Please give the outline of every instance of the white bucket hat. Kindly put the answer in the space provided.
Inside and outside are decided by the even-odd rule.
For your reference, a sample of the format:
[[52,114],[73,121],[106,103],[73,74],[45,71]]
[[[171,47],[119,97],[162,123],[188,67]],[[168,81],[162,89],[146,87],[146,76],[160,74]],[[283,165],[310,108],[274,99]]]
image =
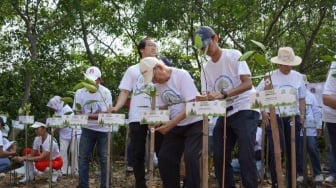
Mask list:
[[302,60],[301,57],[297,56],[295,56],[295,54],[292,48],[290,47],[280,47],[278,51],[278,56],[274,57],[271,58],[271,62],[277,64],[292,66],[295,66],[301,64]]
[[46,106],[53,109],[58,111],[62,109],[64,104],[64,102],[63,102],[61,97],[59,96],[55,96],[51,98],[48,102]]

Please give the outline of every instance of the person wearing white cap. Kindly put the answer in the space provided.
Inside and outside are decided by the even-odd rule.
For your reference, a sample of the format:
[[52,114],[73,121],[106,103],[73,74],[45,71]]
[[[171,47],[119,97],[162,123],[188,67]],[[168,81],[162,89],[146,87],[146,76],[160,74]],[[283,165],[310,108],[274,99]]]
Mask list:
[[[106,126],[99,125],[98,121],[98,117],[99,113],[106,113],[111,105],[112,107],[112,98],[110,90],[102,85],[103,82],[101,72],[98,67],[93,66],[88,68],[84,74],[86,78],[91,80],[96,83],[97,90],[94,92],[90,91],[85,87],[77,90],[75,94],[73,105],[73,109],[76,114],[82,114],[88,116],[88,126],[82,128],[82,133],[80,138],[79,149],[78,161],[79,183],[78,188],[85,188],[89,187],[89,164],[90,164],[95,145],[96,145],[100,164],[101,188],[106,187],[106,181],[108,177],[110,188],[112,185],[111,172],[107,178],[107,157],[108,136],[109,128],[110,127]],[[77,109],[79,105],[81,109]]]
[[[59,130],[60,153],[61,153],[63,160],[63,165],[61,171],[63,175],[66,175],[70,173],[73,174],[78,174],[78,152],[79,142],[81,131],[80,127],[65,127],[63,128],[59,128],[55,129],[55,131]],[[68,115],[73,114],[73,111],[71,107],[63,102],[61,97],[59,96],[53,96],[48,102],[46,106],[53,110],[55,116],[61,116],[66,114]],[[68,154],[68,148],[71,154],[71,158],[69,158]],[[71,166],[68,162],[68,157],[71,162]],[[69,165],[70,167],[70,172],[69,169]],[[70,145],[70,150],[69,148]]]
[[163,183],[163,187],[180,187],[180,173],[179,175],[180,162],[183,152],[186,171],[186,187],[199,188],[200,186],[200,165],[199,161],[202,148],[202,117],[186,117],[185,102],[194,101],[199,93],[195,85],[193,80],[188,72],[184,70],[166,66],[162,61],[154,57],[146,57],[139,62],[139,67],[144,79],[144,84],[147,84],[151,82],[155,83],[157,91],[156,104],[162,109],[168,109],[170,112],[170,121],[155,129],[156,131],[165,135],[158,154],[158,159],[160,174]]
[[[34,171],[34,163],[35,167],[38,171],[45,172],[49,172],[49,165],[50,155],[52,155],[52,182],[57,182],[59,171],[63,165],[63,161],[59,151],[59,147],[56,139],[51,137],[51,136],[47,131],[47,127],[45,123],[41,120],[35,121],[31,128],[34,128],[35,134],[37,135],[34,139],[33,144],[33,148],[25,148],[23,151],[23,156],[17,156],[12,159],[18,162],[23,162],[26,170],[25,177],[18,182],[22,183],[33,180],[35,176]],[[52,153],[50,150],[50,142],[52,142]]]
[[[301,65],[302,60],[298,55],[297,57],[291,47],[281,47],[278,51],[278,55],[271,58],[271,63],[274,63],[278,65],[278,69],[277,69],[265,74],[271,77],[271,81],[274,89],[293,88],[295,89],[297,98],[297,107],[295,110],[296,114],[295,119],[295,138],[299,138],[300,134],[301,127],[305,120],[306,110],[305,96],[306,98],[306,87],[303,79],[301,73],[294,70],[292,70],[293,66]],[[287,107],[277,107],[276,110],[277,118],[279,129],[279,133],[282,151],[286,153],[286,160],[287,180],[288,187],[291,187],[293,181],[297,181],[292,179],[291,168],[292,164],[291,153],[291,141],[290,134],[291,126],[291,117],[279,117],[280,114],[283,114],[283,110]],[[276,170],[275,164],[274,149],[272,131],[270,124],[270,114],[265,111],[262,111],[262,118],[263,122],[266,127],[265,132],[269,142],[270,162],[270,168],[272,184],[272,187],[276,187],[278,186]],[[265,84],[263,79],[259,84],[256,89],[260,91],[264,90]],[[296,148],[298,148],[298,139],[295,139]]]
[[[335,77],[336,71],[336,61],[335,61],[331,63],[330,69],[324,87],[323,94],[323,98],[322,115],[322,119],[326,124],[327,129],[328,131],[331,148],[331,153],[332,151],[330,158],[332,159],[331,162],[335,162],[336,157],[336,136],[335,138],[336,132],[336,75]],[[336,181],[336,174],[335,163],[330,167],[330,172],[329,176],[325,179],[325,182],[330,183],[332,183]]]
[[[314,180],[316,182],[322,182],[323,178],[320,161],[320,154],[318,148],[318,143],[317,136],[320,136],[322,131],[322,116],[321,109],[315,96],[307,88],[307,94],[305,99],[306,101],[306,119],[304,123],[304,129],[301,130],[300,137],[295,138],[299,140],[299,146],[297,149],[297,175],[298,173],[297,181],[302,183],[304,179],[303,175],[304,155],[304,148],[303,143],[304,143],[303,139],[304,139],[303,133],[306,128],[306,147],[308,152],[312,167],[313,172],[315,177]],[[304,73],[302,76],[307,87],[308,82],[307,77]]]
[[[258,122],[260,115],[258,111],[252,110],[249,100],[249,95],[255,91],[252,84],[251,77],[251,72],[246,62],[238,60],[242,56],[241,52],[235,49],[223,49],[218,45],[219,37],[209,26],[202,26],[196,31],[195,38],[195,44],[200,37],[202,43],[201,50],[209,56],[209,60],[201,71],[201,79],[202,93],[209,100],[226,100],[227,107],[226,112],[226,119],[222,116],[217,119],[213,132],[214,150],[214,160],[215,174],[220,187],[235,187],[234,174],[232,167],[231,168],[232,153],[236,144],[238,145],[238,155],[241,171],[242,183],[244,187],[250,188],[254,188],[258,186],[258,180],[254,148],[255,138]],[[225,182],[223,182],[223,167],[225,162]],[[226,140],[224,140],[224,121],[226,125]],[[224,153],[224,142],[226,151]],[[225,161],[223,160],[225,154]]]

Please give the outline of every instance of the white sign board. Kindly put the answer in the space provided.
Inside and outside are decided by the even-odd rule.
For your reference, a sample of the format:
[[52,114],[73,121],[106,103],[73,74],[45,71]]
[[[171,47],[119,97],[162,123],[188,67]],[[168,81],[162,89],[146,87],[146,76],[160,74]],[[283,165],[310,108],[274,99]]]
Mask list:
[[47,118],[46,125],[49,127],[62,127],[63,125],[63,121],[61,117],[54,117],[50,118]]
[[188,102],[186,105],[186,115],[189,116],[204,116],[202,115],[211,116],[221,116],[225,115],[226,111],[226,101],[224,100],[217,100],[213,101],[202,101]]
[[88,116],[86,115],[62,115],[62,118],[63,124],[65,127],[72,126],[87,126],[88,124]]
[[33,124],[34,122],[34,116],[19,116],[19,122],[23,124]]
[[12,120],[12,124],[13,128],[21,130],[25,129],[24,128],[24,124],[21,124],[20,121]]
[[147,109],[149,110],[142,110],[140,113],[140,124],[145,124],[158,125],[163,124],[169,121],[170,118],[169,117],[170,115],[169,110],[150,110],[150,108]]
[[98,117],[98,123],[102,126],[109,126],[116,125],[121,126],[125,125],[125,114],[109,114],[103,113],[105,114],[99,114]]
[[283,88],[285,89],[280,89],[266,90],[255,93],[250,95],[251,108],[256,109],[266,109],[272,107],[276,107],[276,109],[280,111],[280,116],[283,117],[292,116],[296,115],[297,111],[296,89],[294,88]]

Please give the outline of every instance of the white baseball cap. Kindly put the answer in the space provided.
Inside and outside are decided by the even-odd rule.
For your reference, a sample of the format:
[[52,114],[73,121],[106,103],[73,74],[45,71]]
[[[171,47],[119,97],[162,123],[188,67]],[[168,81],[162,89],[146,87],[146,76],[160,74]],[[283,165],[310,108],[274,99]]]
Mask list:
[[153,78],[154,71],[154,67],[160,62],[160,60],[154,57],[146,57],[141,60],[139,64],[140,71],[143,76],[145,85],[151,82]]
[[99,78],[101,78],[101,72],[99,68],[94,66],[90,67],[89,67],[84,74],[85,76],[86,77],[90,79],[95,81]]
[[34,124],[30,127],[34,128],[45,127],[47,127],[44,123],[38,122],[34,122]]

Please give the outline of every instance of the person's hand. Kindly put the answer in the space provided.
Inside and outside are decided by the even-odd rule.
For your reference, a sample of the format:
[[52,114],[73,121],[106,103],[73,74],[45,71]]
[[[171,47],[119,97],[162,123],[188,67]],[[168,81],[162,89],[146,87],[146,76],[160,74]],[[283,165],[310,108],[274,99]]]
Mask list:
[[223,99],[224,95],[219,92],[209,92],[207,96],[209,101],[212,101],[218,99]]
[[300,115],[300,119],[301,129],[304,125],[305,119],[305,116],[304,115]]
[[110,106],[108,109],[108,113],[114,113],[118,111],[119,110],[115,107]]
[[24,161],[24,157],[17,156],[12,158],[14,159],[13,160],[16,162],[23,162]]
[[164,124],[159,127],[158,126],[155,130],[159,132],[164,135],[168,133],[171,129],[175,127],[175,126],[171,124],[169,122],[166,124]]
[[196,97],[196,101],[207,101],[208,100],[208,96],[206,95],[197,95]]
[[317,129],[317,137],[320,137],[322,134],[322,129]]
[[262,121],[265,126],[271,125],[270,124],[270,117],[268,113],[264,111],[260,114],[262,114]]

